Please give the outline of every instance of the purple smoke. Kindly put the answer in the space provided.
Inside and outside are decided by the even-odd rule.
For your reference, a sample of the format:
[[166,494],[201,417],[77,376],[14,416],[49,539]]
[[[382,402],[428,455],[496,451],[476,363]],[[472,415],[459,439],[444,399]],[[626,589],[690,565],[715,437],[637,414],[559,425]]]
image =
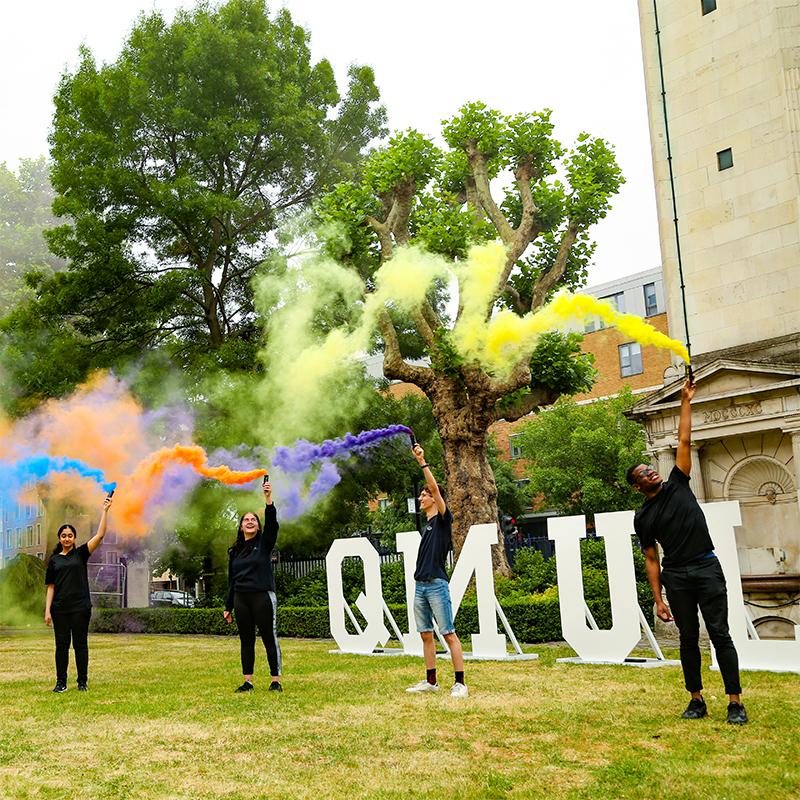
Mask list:
[[[346,459],[353,455],[365,456],[373,448],[385,440],[399,434],[412,435],[411,430],[404,425],[393,425],[387,428],[364,431],[356,435],[348,433],[341,439],[326,440],[319,445],[299,438],[293,446],[279,446],[274,449],[271,465],[279,473],[271,479],[280,498],[282,518],[294,519],[327,494],[341,479],[334,461]],[[311,472],[318,467],[318,471],[307,489],[305,487]]]

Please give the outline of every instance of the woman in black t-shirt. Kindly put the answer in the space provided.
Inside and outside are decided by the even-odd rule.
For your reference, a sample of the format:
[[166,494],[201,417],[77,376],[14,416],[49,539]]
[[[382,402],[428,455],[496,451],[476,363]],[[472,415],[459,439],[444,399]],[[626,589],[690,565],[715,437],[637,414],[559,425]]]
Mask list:
[[55,635],[56,649],[55,654],[57,682],[53,692],[66,692],[70,640],[75,652],[78,690],[87,691],[88,649],[88,630],[92,607],[89,590],[87,567],[88,559],[101,543],[106,532],[108,510],[113,501],[110,496],[105,499],[98,529],[94,537],[84,544],[76,547],[76,533],[74,527],[68,524],[62,525],[58,532],[58,542],[48,564],[45,580],[47,586],[45,614],[45,621],[48,626],[52,623]]

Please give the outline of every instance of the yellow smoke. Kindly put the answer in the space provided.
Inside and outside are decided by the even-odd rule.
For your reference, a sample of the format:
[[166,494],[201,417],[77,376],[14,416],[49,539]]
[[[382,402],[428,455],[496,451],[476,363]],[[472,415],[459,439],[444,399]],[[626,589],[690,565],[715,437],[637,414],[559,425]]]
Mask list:
[[[450,339],[462,357],[500,374],[531,353],[541,333],[583,324],[596,315],[637,342],[671,350],[688,362],[688,353],[682,343],[668,338],[638,317],[617,312],[609,303],[588,296],[562,293],[545,307],[521,317],[505,309],[489,317],[498,282],[507,260],[503,244],[496,242],[474,247],[463,261],[454,263],[412,247],[397,248],[394,255],[375,275],[375,291],[365,297],[362,282],[351,270],[332,261],[309,260],[279,277],[264,275],[257,285],[259,305],[271,311],[268,361],[269,369],[258,393],[262,412],[259,427],[269,427],[273,436],[288,441],[299,435],[313,436],[314,420],[321,425],[340,416],[345,408],[354,412],[363,398],[351,393],[346,377],[349,362],[368,349],[380,314],[390,307],[417,313],[437,279],[448,280],[455,274],[459,283],[460,314]],[[361,314],[346,327],[334,327],[324,338],[313,335],[313,320],[336,302],[343,302]]]
[[547,305],[522,317],[508,310],[501,310],[487,322],[486,309],[505,261],[505,252],[499,244],[474,247],[466,264],[455,270],[460,282],[462,312],[451,338],[459,352],[468,359],[476,361],[486,368],[500,372],[510,369],[521,355],[531,351],[541,333],[567,327],[571,324],[582,327],[590,317],[598,316],[609,326],[613,326],[640,344],[669,349],[688,363],[689,359],[685,346],[679,341],[671,339],[635,315],[618,312],[607,302],[589,296],[564,292],[558,295]]

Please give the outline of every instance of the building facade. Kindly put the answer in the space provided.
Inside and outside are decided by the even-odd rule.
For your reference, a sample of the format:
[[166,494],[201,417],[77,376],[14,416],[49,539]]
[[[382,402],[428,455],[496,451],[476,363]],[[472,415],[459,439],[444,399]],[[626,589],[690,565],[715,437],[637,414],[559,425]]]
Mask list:
[[[640,0],[639,5],[668,318],[672,335],[688,343],[698,387],[693,407],[693,487],[701,501],[739,500],[743,525],[735,531],[744,587],[758,629],[777,636],[790,635],[800,619],[796,596],[800,588],[800,241],[800,5],[796,0],[750,0],[746,3],[718,3],[714,0]],[[676,363],[664,386],[635,405],[631,414],[645,423],[654,459],[663,475],[674,465],[682,365]]]

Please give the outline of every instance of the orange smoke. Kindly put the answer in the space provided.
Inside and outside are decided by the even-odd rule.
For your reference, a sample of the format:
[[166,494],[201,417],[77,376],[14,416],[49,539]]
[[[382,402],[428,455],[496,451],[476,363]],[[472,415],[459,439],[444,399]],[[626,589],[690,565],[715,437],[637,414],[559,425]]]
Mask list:
[[130,475],[121,478],[117,491],[114,496],[114,510],[117,517],[122,520],[126,528],[140,536],[144,536],[149,532],[152,521],[149,517],[160,511],[148,505],[152,498],[157,495],[163,483],[165,470],[173,463],[189,466],[197,473],[205,477],[214,479],[229,485],[244,485],[268,473],[266,470],[235,471],[226,466],[209,467],[206,451],[198,445],[176,445],[170,448],[163,448],[149,455],[138,464]]
[[229,485],[240,485],[248,483],[268,473],[263,469],[256,469],[244,472],[232,470],[228,466],[210,467],[205,466],[208,462],[206,453],[203,448],[197,445],[176,445],[171,448],[163,448],[152,454],[138,465],[132,474],[131,479],[135,481],[148,482],[157,476],[161,475],[169,462],[176,462],[190,466],[198,473],[206,477],[213,478]]

